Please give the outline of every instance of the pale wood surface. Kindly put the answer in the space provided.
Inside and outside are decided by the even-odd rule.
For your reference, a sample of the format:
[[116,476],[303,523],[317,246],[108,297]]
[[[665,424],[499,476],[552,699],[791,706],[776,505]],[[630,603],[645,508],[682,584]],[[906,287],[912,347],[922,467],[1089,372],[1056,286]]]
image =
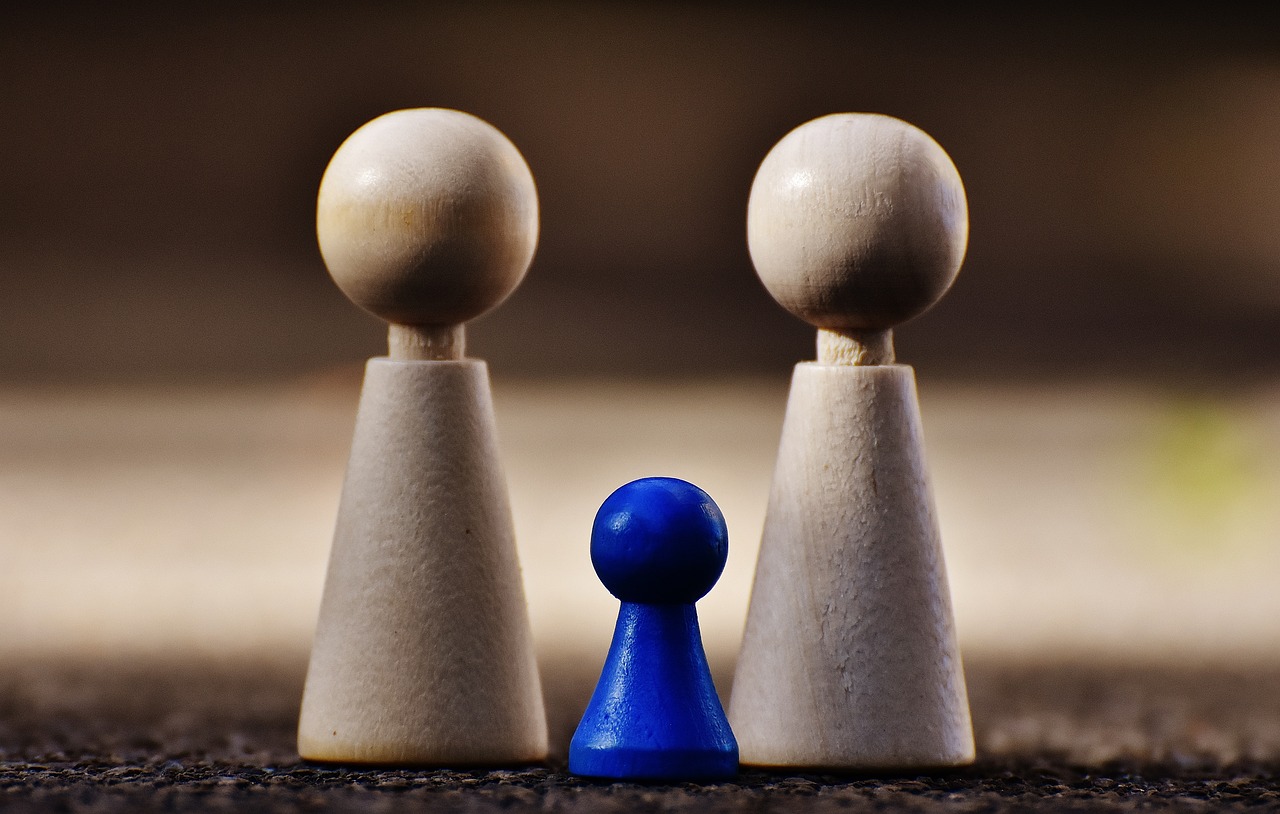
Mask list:
[[795,367],[729,712],[744,764],[842,769],[897,769],[962,765],[974,759],[972,732],[941,541],[931,490],[912,370],[902,365],[855,366],[808,363]]
[[516,147],[495,127],[467,113],[439,108],[420,108],[387,113],[361,126],[336,150],[321,181],[317,202],[316,226],[321,252],[335,282],[354,302],[387,321],[408,325],[459,325],[495,307],[515,289],[526,273],[537,244],[539,222],[537,194],[532,174]]
[[817,362],[836,365],[888,365],[895,363],[895,353],[892,331],[888,329],[870,332],[839,331],[820,328],[817,334]]
[[359,128],[338,148],[323,176],[317,202],[317,236],[333,281],[357,304],[388,321],[389,356],[367,364],[297,733],[299,753],[307,759],[405,765],[505,765],[541,760],[547,751],[546,720],[515,543],[507,487],[499,453],[487,369],[482,361],[464,360],[464,323],[496,306],[518,286],[532,259],[538,237],[538,199],[531,172],[516,148],[492,125],[462,111],[427,108],[386,113]]
[[486,366],[481,361],[413,362],[373,359],[367,367],[320,609],[299,723],[299,751],[306,759],[413,765],[519,764],[544,758],[547,747],[546,721],[516,549],[504,470],[500,458]]
[[891,328],[925,311],[947,291],[960,268],[968,242],[968,209],[959,173],[944,150],[925,132],[899,119],[869,112],[826,115],[797,127],[780,140],[765,157],[753,181],[748,207],[748,245],[757,273],[767,289],[785,309],[817,327],[868,332]]
[[464,325],[440,326],[407,326],[393,323],[388,326],[388,358],[399,360],[418,360],[422,361],[459,360],[465,358],[465,346],[466,334]]
[[792,380],[730,710],[744,764],[849,769],[916,768],[965,765],[974,759],[972,729],[912,370],[894,363],[892,327],[928,309],[951,285],[963,260],[968,234],[967,208],[961,178],[943,149],[921,130],[896,118],[874,114],[833,114],[791,130],[767,155],[753,183],[748,212],[748,242],[757,273],[781,306],[818,328],[818,362],[797,365]]

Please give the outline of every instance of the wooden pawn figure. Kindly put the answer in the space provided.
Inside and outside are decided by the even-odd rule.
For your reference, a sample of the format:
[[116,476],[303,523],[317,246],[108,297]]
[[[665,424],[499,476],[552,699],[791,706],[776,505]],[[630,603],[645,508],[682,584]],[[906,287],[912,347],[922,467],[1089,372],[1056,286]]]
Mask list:
[[652,477],[633,481],[615,490],[598,509],[591,535],[591,561],[604,586],[622,602],[611,646],[595,690],[570,743],[569,770],[572,774],[624,780],[724,780],[738,772],[738,748],[715,689],[703,647],[695,603],[710,590],[722,573],[728,553],[727,525],[719,508],[704,490],[677,478]]
[[925,311],[948,290],[962,262],[968,238],[967,204],[960,177],[945,151],[922,130],[895,118],[874,114],[836,114],[812,120],[787,134],[764,159],[750,190],[747,243],[763,285],[784,308],[818,328],[817,359],[794,368],[744,635],[728,710],[744,764],[846,770],[911,770],[966,765],[975,759],[972,729],[940,538],[925,460],[913,369],[895,362],[891,329]]
[[330,762],[427,766],[516,765],[542,761],[547,753],[547,725],[514,538],[505,477],[500,464],[487,366],[482,360],[464,358],[464,323],[496,306],[516,288],[535,252],[539,221],[535,182],[521,154],[496,128],[469,114],[443,108],[389,112],[357,129],[337,150],[324,174],[318,194],[317,231],[321,253],[336,284],[357,304],[389,322],[389,356],[368,360],[300,712],[297,749],[304,759]]

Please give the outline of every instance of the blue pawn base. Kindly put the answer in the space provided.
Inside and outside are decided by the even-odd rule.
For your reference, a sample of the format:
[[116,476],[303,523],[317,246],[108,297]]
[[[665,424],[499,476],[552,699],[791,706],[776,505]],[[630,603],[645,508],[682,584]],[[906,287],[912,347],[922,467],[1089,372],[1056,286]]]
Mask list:
[[571,750],[569,773],[579,776],[613,780],[686,782],[691,781],[715,781],[732,779],[737,775],[739,764],[736,743],[731,749],[718,751],[706,750],[647,750],[616,747],[581,747]]
[[570,745],[569,772],[576,775],[622,780],[715,780],[732,778],[738,773],[738,748],[711,679],[702,645],[695,607],[691,604],[646,604],[623,602],[608,656],[595,691]]

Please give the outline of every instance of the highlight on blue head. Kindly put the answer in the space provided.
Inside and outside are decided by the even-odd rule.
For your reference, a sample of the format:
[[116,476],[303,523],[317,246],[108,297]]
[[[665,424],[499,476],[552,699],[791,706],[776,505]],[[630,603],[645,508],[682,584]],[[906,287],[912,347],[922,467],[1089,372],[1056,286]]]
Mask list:
[[654,604],[690,604],[705,595],[720,578],[728,555],[728,530],[720,509],[705,491],[686,481],[668,477],[652,477],[636,480],[619,487],[603,503],[597,513],[591,534],[591,558],[597,574],[607,589],[621,601]]

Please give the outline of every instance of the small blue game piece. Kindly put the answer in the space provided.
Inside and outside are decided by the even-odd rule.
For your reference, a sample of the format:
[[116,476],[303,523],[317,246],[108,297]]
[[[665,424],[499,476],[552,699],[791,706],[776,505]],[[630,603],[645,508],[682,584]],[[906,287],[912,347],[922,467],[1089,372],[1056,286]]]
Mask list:
[[725,521],[715,502],[697,486],[674,478],[644,478],[620,487],[604,501],[596,516],[591,537],[591,561],[604,586],[622,602],[612,643],[595,691],[570,744],[569,772],[583,776],[638,780],[710,780],[734,777],[738,770],[738,747],[715,689],[704,652],[694,603],[711,589],[723,571],[729,548]]

